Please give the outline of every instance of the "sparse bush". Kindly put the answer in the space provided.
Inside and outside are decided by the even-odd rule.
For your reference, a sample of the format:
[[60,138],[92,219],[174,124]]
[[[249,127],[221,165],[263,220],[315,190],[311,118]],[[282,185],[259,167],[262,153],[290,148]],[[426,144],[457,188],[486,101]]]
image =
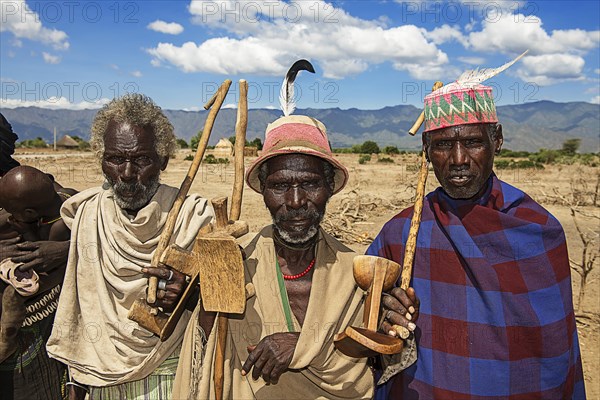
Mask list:
[[528,157],[532,154],[531,153],[526,151],[514,151],[507,149],[502,149],[499,154],[500,157],[517,158],[524,158]]
[[510,161],[506,160],[498,160],[494,162],[495,169],[499,170],[508,169],[510,164]]
[[389,155],[396,154],[400,154],[400,153],[399,149],[395,146],[386,146],[383,151],[384,153]]
[[189,147],[188,143],[183,139],[182,138],[178,138],[177,141],[177,145],[178,143],[179,148],[184,149],[188,149]]
[[380,153],[380,149],[376,142],[372,141],[365,141],[361,146],[361,153],[368,154],[378,154]]
[[379,158],[378,161],[380,163],[394,163],[394,160],[392,158],[386,157],[381,157],[383,158]]
[[358,163],[362,165],[362,164],[366,164],[364,163],[371,161],[371,156],[367,154],[363,154],[359,156]]
[[543,164],[530,160],[517,160],[519,161],[511,160],[498,160],[494,162],[494,165],[497,170],[510,169],[544,169]]
[[529,160],[521,160],[519,161],[513,161],[511,164],[511,168],[514,169],[544,169],[544,166],[540,163]]
[[226,158],[215,158],[215,156],[211,154],[207,155],[206,155],[203,161],[204,163],[209,164],[229,164],[229,160]]
[[21,141],[23,142],[18,143],[16,147],[31,148],[44,148],[48,147],[48,145],[44,140],[43,138],[39,137],[35,138],[37,139],[30,139]]
[[560,155],[560,152],[556,150],[540,149],[540,151],[529,156],[529,160],[539,163],[547,164],[551,164],[557,161]]
[[72,136],[72,137],[78,144],[78,146],[79,150],[86,151],[90,149],[91,147],[89,143],[80,137],[76,135]]
[[184,160],[187,161],[192,161],[194,159],[194,155],[193,154],[189,154],[185,156]]
[[332,151],[333,153],[340,154],[344,154],[353,153],[353,152],[352,148],[333,148]]

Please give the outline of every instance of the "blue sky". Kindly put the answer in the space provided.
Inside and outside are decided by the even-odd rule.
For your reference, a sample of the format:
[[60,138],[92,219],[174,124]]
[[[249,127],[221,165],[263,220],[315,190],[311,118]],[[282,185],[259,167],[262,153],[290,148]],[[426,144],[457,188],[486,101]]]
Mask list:
[[[37,106],[52,108],[97,108],[114,97],[131,90],[149,95],[164,109],[199,109],[225,78],[249,80],[249,104],[251,108],[278,107],[279,86],[288,67],[298,58],[307,58],[315,66],[316,74],[302,73],[297,80],[298,107],[375,109],[400,104],[419,105],[435,80],[450,82],[467,69],[499,66],[529,48],[528,55],[506,72],[487,83],[495,88],[498,105],[521,103],[540,100],[600,102],[600,1],[437,1],[415,2],[389,1],[179,1],[34,1],[0,0],[0,107]],[[234,84],[226,101],[227,107],[233,107],[238,100]]]

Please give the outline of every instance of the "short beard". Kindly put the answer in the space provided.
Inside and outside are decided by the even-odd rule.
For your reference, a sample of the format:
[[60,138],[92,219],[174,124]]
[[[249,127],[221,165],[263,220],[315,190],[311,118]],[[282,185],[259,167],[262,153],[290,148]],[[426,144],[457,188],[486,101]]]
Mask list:
[[[283,215],[272,216],[274,225],[281,239],[290,244],[304,244],[308,242],[316,236],[321,222],[325,214],[314,210],[292,210]],[[304,235],[299,237],[293,236],[287,231],[280,227],[280,223],[289,219],[295,218],[298,217],[304,217],[311,218],[315,221],[309,228]]]
[[[140,182],[132,183],[118,182],[105,175],[107,181],[112,190],[115,201],[120,208],[127,210],[131,210],[135,211],[139,210],[148,204],[160,186],[160,174],[150,180],[146,186]],[[138,194],[129,200],[120,196],[121,191],[133,192]]]

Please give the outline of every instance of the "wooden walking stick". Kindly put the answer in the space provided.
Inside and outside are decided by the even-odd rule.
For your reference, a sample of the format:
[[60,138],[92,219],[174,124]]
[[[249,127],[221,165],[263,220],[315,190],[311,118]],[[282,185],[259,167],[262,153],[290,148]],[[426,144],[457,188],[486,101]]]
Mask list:
[[[403,326],[393,325],[393,328],[401,339],[377,332],[377,326],[382,292],[390,290],[400,274],[400,266],[394,262],[377,256],[355,256],[354,261],[354,277],[360,287],[368,292],[363,320],[364,328],[348,326],[343,332],[336,335],[334,339],[335,346],[344,354],[356,358],[373,356],[379,354],[395,354],[402,351],[403,343],[402,339],[407,339],[411,332]],[[408,289],[411,280],[416,244],[423,206],[425,189],[428,172],[428,163],[426,157],[425,150],[422,151],[421,164],[415,199],[414,209],[405,250],[401,276],[401,283],[400,287],[404,290]],[[424,113],[423,111],[409,132],[412,136],[418,131],[424,121]],[[442,87],[444,83],[437,81],[434,85],[432,92]]]
[[[239,91],[240,95],[238,105],[237,118],[235,131],[236,135],[235,148],[235,169],[234,182],[232,196],[232,204],[230,212],[230,219],[234,221],[238,220],[241,214],[241,208],[244,184],[244,150],[246,139],[247,117],[248,112],[247,97],[248,85],[245,80],[240,80],[239,85]],[[217,337],[216,350],[214,364],[214,383],[216,400],[223,400],[224,372],[225,354],[228,325],[227,314],[223,313],[219,313],[217,317]]]
[[[413,214],[405,249],[401,277],[401,283],[400,287],[404,290],[408,289],[412,275],[417,238],[420,225],[426,184],[428,173],[428,163],[425,150],[423,148],[421,159],[419,176],[416,191]],[[424,121],[424,110],[408,133],[414,135],[420,128]],[[409,337],[410,333],[407,328],[395,324],[393,327],[401,338],[405,339]],[[442,81],[436,81],[432,88],[432,92],[443,87]]]
[[[153,256],[151,263],[153,267],[159,266],[161,258],[164,256],[170,242],[178,215],[203,158],[214,123],[216,117],[224,101],[231,84],[231,80],[225,80],[218,90],[204,107],[210,111],[205,122],[203,132],[194,158],[186,176],[181,185],[174,203],[169,213],[158,244]],[[157,308],[151,306],[156,303],[156,296],[158,280],[156,277],[150,277],[149,281],[146,301],[138,300],[133,304],[129,312],[128,318],[137,322],[142,326],[156,334],[159,334],[167,320],[166,315],[159,315]]]

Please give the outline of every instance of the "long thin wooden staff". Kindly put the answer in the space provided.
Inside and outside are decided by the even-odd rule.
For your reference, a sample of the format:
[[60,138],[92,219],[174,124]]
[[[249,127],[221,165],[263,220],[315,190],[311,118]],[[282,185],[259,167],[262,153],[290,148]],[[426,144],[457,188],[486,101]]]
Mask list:
[[[247,95],[248,89],[248,83],[244,80],[239,80],[239,98],[235,131],[236,135],[235,150],[235,170],[232,197],[232,202],[229,219],[233,221],[238,220],[241,214],[241,209],[244,184],[244,150],[246,138],[246,133],[248,113]],[[216,400],[222,400],[224,387],[224,370],[226,343],[228,326],[227,313],[219,313],[217,319],[217,341],[215,353],[213,382],[215,386],[215,396]]]
[[[405,249],[401,278],[401,288],[405,290],[408,289],[412,275],[418,233],[420,225],[424,199],[426,183],[428,174],[428,162],[426,156],[425,149],[423,149],[421,157],[421,163],[415,198],[414,209]],[[418,131],[424,121],[424,111],[423,111],[409,132],[412,136]],[[393,326],[401,338],[406,339],[410,333],[407,328],[397,325]],[[431,91],[435,91],[443,86],[442,82],[436,80]]]
[[[154,253],[151,264],[153,266],[158,265],[160,258],[169,245],[175,226],[176,220],[198,170],[205,152],[215,119],[224,101],[231,84],[231,80],[225,80],[217,91],[209,101],[205,104],[204,108],[210,111],[205,122],[202,136],[198,145],[196,153],[187,174],[182,183],[174,203],[169,213],[156,250]],[[146,302],[151,305],[156,302],[156,298],[158,281],[157,277],[151,276],[149,280]]]

